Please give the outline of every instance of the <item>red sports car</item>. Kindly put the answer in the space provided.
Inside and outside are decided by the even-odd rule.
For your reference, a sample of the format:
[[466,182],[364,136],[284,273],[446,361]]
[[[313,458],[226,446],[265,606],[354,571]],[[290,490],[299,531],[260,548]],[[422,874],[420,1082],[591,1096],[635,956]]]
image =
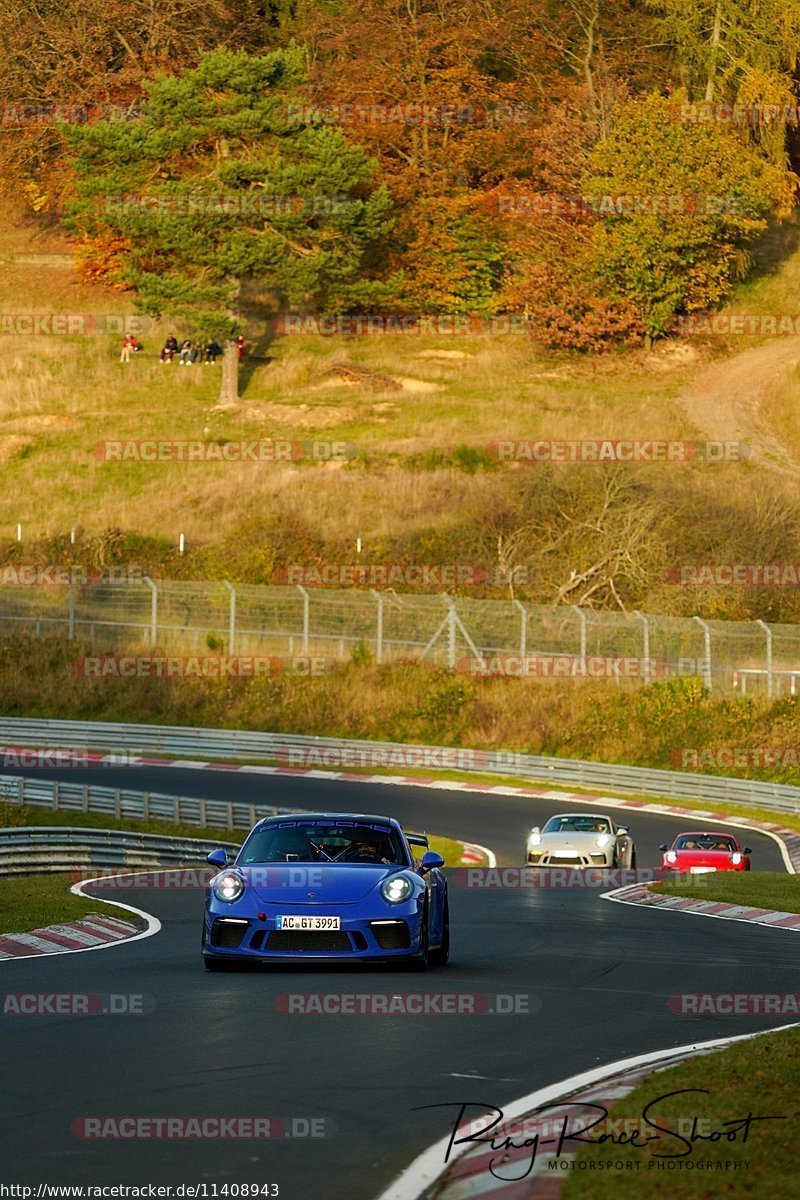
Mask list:
[[663,852],[663,871],[687,874],[699,874],[720,871],[749,871],[751,867],[749,856],[752,850],[747,847],[741,848],[735,838],[728,834],[705,832],[688,832],[677,836],[670,849],[665,842],[659,847]]

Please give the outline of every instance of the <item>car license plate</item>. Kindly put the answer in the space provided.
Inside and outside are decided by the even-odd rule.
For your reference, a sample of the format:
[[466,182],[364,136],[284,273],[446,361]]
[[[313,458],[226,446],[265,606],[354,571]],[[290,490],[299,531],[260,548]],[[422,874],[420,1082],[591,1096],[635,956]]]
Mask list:
[[716,871],[716,868],[711,866],[700,866],[698,867],[690,867],[690,874],[712,873]]
[[335,916],[313,916],[291,915],[278,915],[276,919],[276,930],[300,930],[313,931],[340,930],[340,918]]

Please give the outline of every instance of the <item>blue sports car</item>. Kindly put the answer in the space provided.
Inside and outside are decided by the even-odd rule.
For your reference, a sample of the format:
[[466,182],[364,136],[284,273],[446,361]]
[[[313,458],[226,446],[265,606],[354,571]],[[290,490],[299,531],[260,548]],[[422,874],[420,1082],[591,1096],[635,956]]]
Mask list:
[[[270,817],[255,824],[232,865],[221,848],[208,855],[208,862],[220,869],[208,886],[201,948],[206,969],[217,970],[248,961],[266,963],[357,961],[405,963],[418,969],[448,962],[450,939],[447,882],[441,870],[445,859],[429,850],[425,835],[405,834],[397,820],[381,816],[308,813]],[[413,852],[422,849],[421,861]]]

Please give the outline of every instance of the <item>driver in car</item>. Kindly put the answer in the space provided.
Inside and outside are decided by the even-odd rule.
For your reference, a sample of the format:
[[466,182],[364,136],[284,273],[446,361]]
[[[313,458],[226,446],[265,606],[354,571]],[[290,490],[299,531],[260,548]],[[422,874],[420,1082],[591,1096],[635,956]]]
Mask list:
[[391,860],[382,855],[380,846],[377,840],[367,838],[360,834],[358,840],[353,841],[343,856],[344,861],[356,862],[360,861],[389,864]]

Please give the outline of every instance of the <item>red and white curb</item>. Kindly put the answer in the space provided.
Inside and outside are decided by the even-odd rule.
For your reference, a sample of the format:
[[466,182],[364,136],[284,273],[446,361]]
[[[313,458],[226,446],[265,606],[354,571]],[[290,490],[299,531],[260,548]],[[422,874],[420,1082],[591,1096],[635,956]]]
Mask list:
[[[558,1200],[563,1185],[572,1174],[571,1165],[577,1154],[563,1151],[556,1157],[561,1130],[568,1121],[567,1130],[576,1128],[580,1112],[575,1103],[596,1104],[610,1111],[614,1103],[632,1092],[651,1075],[689,1060],[745,1040],[799,1027],[794,1023],[764,1031],[687,1045],[624,1059],[587,1071],[530,1094],[504,1107],[502,1123],[488,1130],[496,1114],[484,1114],[461,1126],[460,1137],[487,1131],[483,1140],[470,1143],[445,1165],[452,1130],[425,1151],[379,1196],[377,1200],[420,1200],[435,1196],[435,1200]],[[525,1175],[533,1151],[530,1145],[501,1149],[505,1137],[521,1143],[538,1135],[540,1139],[532,1171]],[[498,1148],[491,1149],[491,1138]]]
[[800,930],[800,913],[791,913],[736,904],[662,894],[650,891],[648,884],[636,884],[602,894],[601,898],[617,902],[641,905],[661,910],[674,911],[791,930]]
[[[161,923],[155,916],[131,905],[113,900],[114,909],[127,911],[141,920],[136,924],[118,917],[90,914],[79,921],[54,925],[24,933],[0,934],[0,962],[54,955],[83,953],[112,948],[121,944],[151,937],[160,931]],[[97,882],[130,877],[131,871],[115,876],[103,876],[73,884],[69,891],[99,904],[112,903],[99,897],[86,895],[84,889]]]
[[46,955],[97,947],[129,938],[140,931],[138,927],[131,922],[112,917],[91,915],[81,920],[65,924],[59,924],[25,933],[0,935],[0,959],[5,959]]

